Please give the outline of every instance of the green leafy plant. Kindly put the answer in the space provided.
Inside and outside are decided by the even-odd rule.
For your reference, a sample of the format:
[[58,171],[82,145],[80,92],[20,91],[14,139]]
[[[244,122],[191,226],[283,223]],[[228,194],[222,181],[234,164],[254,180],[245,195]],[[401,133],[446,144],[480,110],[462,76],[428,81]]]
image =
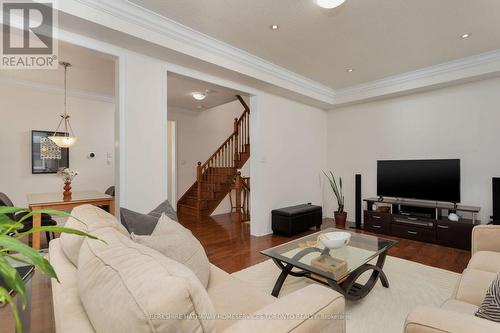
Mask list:
[[[52,232],[73,234],[94,239],[95,237],[79,230],[56,226],[44,226],[32,228],[24,232],[20,232],[24,227],[23,222],[29,218],[36,214],[46,213],[51,215],[64,216],[69,217],[70,214],[60,211],[47,209],[43,210],[31,211],[26,209],[11,207],[4,207],[0,206],[0,275],[3,279],[6,285],[18,295],[17,297],[21,297],[23,308],[26,308],[26,291],[24,283],[18,272],[12,265],[12,260],[28,265],[33,265],[39,270],[51,278],[54,278],[59,281],[56,273],[48,260],[44,258],[43,254],[22,242],[21,239],[30,235],[36,232]],[[14,302],[7,289],[0,286],[0,305],[9,304],[12,309],[12,314],[16,324],[16,331],[21,333],[21,325],[18,312]],[[21,217],[17,222],[13,217],[18,213],[23,213]],[[12,255],[17,252],[20,256]]]
[[336,198],[338,206],[338,208],[337,212],[339,213],[343,213],[344,211],[344,199],[343,190],[342,179],[343,178],[339,177],[339,186],[337,186],[337,182],[336,182],[334,174],[330,171],[328,175],[324,170],[323,172],[324,174],[328,180],[332,190]]

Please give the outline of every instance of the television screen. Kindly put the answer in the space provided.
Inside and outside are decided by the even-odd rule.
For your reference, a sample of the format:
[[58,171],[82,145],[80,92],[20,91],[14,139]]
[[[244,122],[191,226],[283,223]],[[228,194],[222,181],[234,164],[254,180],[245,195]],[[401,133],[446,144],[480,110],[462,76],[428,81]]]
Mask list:
[[394,160],[378,161],[377,174],[377,192],[378,196],[427,200],[460,203],[460,159],[441,159],[439,160]]

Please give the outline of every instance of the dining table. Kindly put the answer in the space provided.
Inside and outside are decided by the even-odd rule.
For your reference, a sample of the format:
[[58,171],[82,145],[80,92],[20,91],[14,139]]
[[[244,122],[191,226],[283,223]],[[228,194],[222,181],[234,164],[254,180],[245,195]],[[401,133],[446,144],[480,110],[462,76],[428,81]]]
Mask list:
[[[45,209],[51,209],[64,211],[68,211],[80,205],[89,204],[102,207],[107,207],[107,210],[113,215],[115,215],[115,201],[114,197],[98,191],[76,191],[72,193],[71,199],[63,199],[63,192],[55,193],[35,193],[27,195],[29,209],[33,211],[39,211]],[[32,234],[32,247],[35,249],[40,249],[41,245],[41,235],[39,231]],[[33,216],[33,227],[41,227],[41,213],[35,213]]]

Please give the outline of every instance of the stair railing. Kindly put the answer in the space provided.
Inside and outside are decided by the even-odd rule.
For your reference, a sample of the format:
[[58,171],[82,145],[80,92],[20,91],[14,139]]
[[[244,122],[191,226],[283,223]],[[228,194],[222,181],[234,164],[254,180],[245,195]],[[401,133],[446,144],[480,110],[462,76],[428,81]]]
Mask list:
[[[237,96],[245,107],[245,110],[242,115],[234,120],[234,128],[233,132],[229,137],[210,157],[203,165],[198,161],[197,172],[197,182],[205,182],[209,184],[213,184],[221,178],[219,177],[229,176],[228,170],[236,168],[237,164],[240,159],[240,154],[244,152],[248,152],[250,142],[249,139],[249,115],[250,111],[248,107],[241,97]],[[202,191],[198,191],[199,196]]]
[[242,177],[239,171],[236,176],[234,187],[236,191],[236,205],[235,205],[237,221],[240,222],[250,221],[250,209],[249,205],[250,201],[250,177]]
[[[238,166],[238,163],[241,159],[241,153],[249,153],[250,141],[250,109],[241,96],[236,96],[245,109],[243,113],[239,118],[235,118],[233,132],[229,137],[208,159],[205,163],[198,162],[196,171],[197,189],[197,209],[199,214],[203,187],[203,183],[213,187],[223,177],[228,177],[227,182],[230,183],[234,180],[229,178],[233,175]],[[186,194],[178,200],[181,201],[187,193]]]

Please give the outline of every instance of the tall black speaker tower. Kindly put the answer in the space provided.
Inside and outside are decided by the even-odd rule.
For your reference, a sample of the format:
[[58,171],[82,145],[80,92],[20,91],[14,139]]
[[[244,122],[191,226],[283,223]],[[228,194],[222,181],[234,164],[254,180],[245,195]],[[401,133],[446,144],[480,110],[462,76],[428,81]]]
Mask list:
[[492,217],[494,224],[500,224],[500,178],[493,178],[493,215]]
[[361,195],[362,197],[361,182],[361,174],[356,174],[355,179],[355,223],[356,229],[361,229],[362,211],[362,200]]

